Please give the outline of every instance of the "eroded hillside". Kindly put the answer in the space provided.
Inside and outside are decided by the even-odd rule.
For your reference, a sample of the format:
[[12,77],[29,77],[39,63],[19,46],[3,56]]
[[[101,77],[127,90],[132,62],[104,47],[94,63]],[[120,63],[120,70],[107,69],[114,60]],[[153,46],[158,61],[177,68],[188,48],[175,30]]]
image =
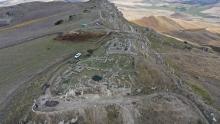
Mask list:
[[197,45],[209,47],[218,52],[219,52],[220,41],[220,37],[219,30],[220,29],[218,24],[214,24],[206,22],[200,21],[188,21],[180,19],[176,19],[168,17],[162,16],[153,16],[149,17],[145,17],[141,19],[135,20],[133,22],[140,25],[147,27],[149,27],[153,29],[170,37],[176,38],[176,39],[192,43],[193,44],[197,44]]

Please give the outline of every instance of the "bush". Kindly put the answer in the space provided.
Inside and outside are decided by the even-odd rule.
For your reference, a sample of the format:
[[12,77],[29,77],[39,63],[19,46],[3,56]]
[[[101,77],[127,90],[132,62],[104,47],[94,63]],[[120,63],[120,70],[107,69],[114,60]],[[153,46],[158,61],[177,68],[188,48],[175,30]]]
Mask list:
[[57,101],[46,101],[45,106],[50,107],[54,107],[58,105],[60,103]]
[[65,21],[63,20],[58,20],[58,21],[53,24],[55,25],[59,25],[63,23]]
[[96,75],[91,78],[95,81],[101,81],[102,79],[102,77],[97,75]]
[[93,54],[94,50],[90,49],[86,51],[90,54]]

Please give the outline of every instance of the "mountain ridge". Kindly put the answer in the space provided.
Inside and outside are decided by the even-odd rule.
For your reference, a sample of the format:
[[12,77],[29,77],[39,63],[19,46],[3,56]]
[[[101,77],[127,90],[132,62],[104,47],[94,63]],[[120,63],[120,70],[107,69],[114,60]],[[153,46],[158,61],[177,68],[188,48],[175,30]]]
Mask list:
[[219,0],[166,0],[164,1],[170,2],[174,2],[186,4],[199,4],[203,5],[210,4],[214,4],[219,2]]

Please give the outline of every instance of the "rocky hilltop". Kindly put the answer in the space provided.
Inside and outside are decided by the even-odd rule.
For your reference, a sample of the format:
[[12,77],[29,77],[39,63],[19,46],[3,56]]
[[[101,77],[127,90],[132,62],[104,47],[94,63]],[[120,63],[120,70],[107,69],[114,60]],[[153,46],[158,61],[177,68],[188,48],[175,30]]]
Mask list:
[[[15,90],[14,94],[10,94],[5,106],[1,112],[1,117],[2,123],[41,124],[139,124],[143,124],[147,123],[152,124],[168,124],[172,123],[185,124],[209,124],[218,123],[220,118],[219,111],[208,105],[199,97],[195,94],[183,78],[178,75],[174,67],[168,62],[164,56],[155,49],[155,43],[161,43],[166,46],[173,47],[165,37],[150,29],[141,27],[129,22],[123,18],[122,13],[111,3],[106,0],[91,0],[88,2],[65,5],[64,3],[54,2],[52,5],[60,4],[74,8],[64,12],[59,15],[54,15],[47,19],[36,23],[30,22],[28,26],[24,23],[18,27],[16,21],[12,24],[5,28],[1,28],[0,31],[11,30],[10,26],[19,28],[12,33],[20,34],[16,31],[37,28],[37,33],[31,34],[32,30],[28,30],[28,35],[18,37],[22,43],[34,42],[35,39],[44,38],[55,43],[72,44],[79,47],[72,49],[73,52],[63,61],[55,66],[53,66],[20,85],[22,88]],[[201,50],[201,49],[191,45],[182,43],[176,43],[175,47],[179,49],[186,49],[191,48]],[[36,9],[32,11],[36,14],[41,11]],[[29,19],[28,15],[24,14],[24,18]],[[39,24],[44,30],[38,29]],[[53,49],[47,46],[47,50]],[[43,5],[49,3],[39,3]],[[52,36],[48,37],[49,34],[53,34]],[[16,16],[13,19],[20,18]]]

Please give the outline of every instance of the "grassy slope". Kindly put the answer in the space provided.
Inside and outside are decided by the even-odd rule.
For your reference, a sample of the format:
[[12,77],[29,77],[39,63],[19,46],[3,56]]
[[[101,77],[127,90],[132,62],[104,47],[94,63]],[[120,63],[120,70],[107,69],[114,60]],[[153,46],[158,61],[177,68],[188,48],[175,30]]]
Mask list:
[[[32,103],[33,99],[35,99],[42,93],[41,86],[46,83],[47,83],[50,78],[53,74],[55,70],[61,66],[65,66],[65,64],[63,65],[56,61],[64,61],[63,58],[69,58],[69,55],[73,54],[77,52],[82,52],[83,54],[87,53],[87,49],[93,49],[97,47],[97,43],[93,40],[89,40],[82,42],[74,42],[61,41],[63,42],[53,40],[55,36],[48,36],[43,38],[42,38],[25,43],[16,46],[3,49],[0,50],[0,57],[2,61],[0,61],[0,94],[6,94],[10,90],[14,88],[22,83],[17,83],[29,79],[31,75],[38,75],[34,78],[18,88],[13,96],[7,99],[11,99],[7,105],[7,107],[3,109],[4,113],[8,117],[4,117],[6,123],[13,123],[13,120],[17,120],[27,112]],[[43,70],[43,73],[37,73]],[[3,98],[3,96],[0,97]]]
[[26,79],[31,78],[29,77],[44,69],[48,66],[54,63],[58,60],[65,56],[69,55],[71,53],[84,50],[88,44],[77,42],[79,43],[63,43],[56,41],[53,40],[54,36],[49,36],[47,37],[41,38],[33,41],[22,44],[16,46],[3,49],[0,50],[0,59],[1,57],[0,66],[0,94],[5,94],[10,89],[15,86],[18,86],[19,84],[18,82],[24,81]]
[[[205,53],[198,49],[198,47],[187,44],[185,44],[174,39],[173,38],[163,37],[163,41],[159,40],[156,35],[149,34],[148,38],[152,43],[152,48],[159,52],[160,53],[165,53],[167,54],[162,54],[166,64],[170,66],[170,67],[174,69],[175,74],[179,75],[194,93],[195,93],[203,99],[205,103],[212,105],[216,108],[219,109],[219,94],[218,90],[219,86],[220,86],[218,82],[220,79],[220,75],[219,69],[217,65],[220,63],[219,59],[215,54],[211,53]],[[191,50],[187,49],[191,47]],[[210,81],[212,80],[217,80],[215,81]]]

